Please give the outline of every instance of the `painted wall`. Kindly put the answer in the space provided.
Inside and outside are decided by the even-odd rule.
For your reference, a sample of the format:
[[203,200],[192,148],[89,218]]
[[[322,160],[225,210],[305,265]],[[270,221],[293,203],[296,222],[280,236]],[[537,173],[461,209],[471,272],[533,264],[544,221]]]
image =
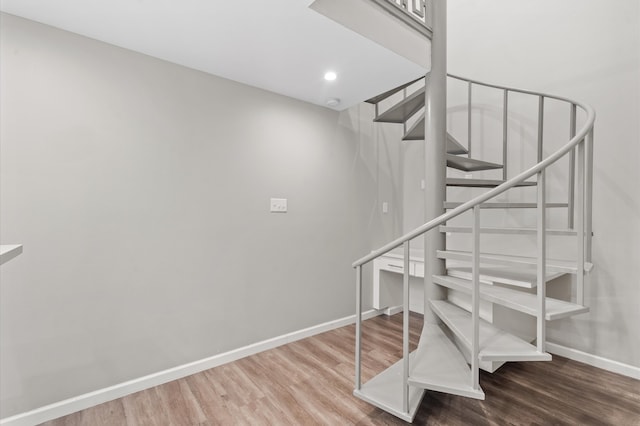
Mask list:
[[[1,216],[2,243],[24,243],[24,254],[2,267],[0,336],[1,418],[351,314],[355,308],[352,261],[370,251],[382,218],[373,204],[387,172],[378,168],[378,157],[369,137],[356,132],[361,122],[359,107],[342,114],[141,55],[9,15],[2,15],[0,86],[1,154]],[[269,214],[269,197],[289,198],[288,214]],[[365,288],[365,310],[370,304],[370,292]]]
[[[591,104],[597,110],[595,158],[593,227],[594,233],[593,260],[596,266],[587,293],[587,302],[591,308],[590,314],[551,323],[548,332],[548,340],[586,352],[635,366],[640,366],[640,279],[637,272],[637,263],[640,258],[640,168],[640,126],[640,6],[636,0],[622,0],[614,2],[588,2],[577,0],[528,2],[508,0],[477,1],[463,0],[449,0],[449,72],[484,81],[492,82],[562,95]],[[520,129],[512,128],[512,135],[524,141],[531,132],[526,123]],[[466,135],[464,125],[450,124],[461,130],[462,137]]]

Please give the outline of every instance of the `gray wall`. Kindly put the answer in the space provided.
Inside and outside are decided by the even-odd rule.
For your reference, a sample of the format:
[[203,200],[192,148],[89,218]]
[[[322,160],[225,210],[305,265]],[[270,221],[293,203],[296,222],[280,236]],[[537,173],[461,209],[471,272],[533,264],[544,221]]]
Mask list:
[[[2,267],[0,335],[1,418],[354,313],[352,261],[370,250],[380,224],[384,221],[374,204],[387,172],[379,169],[372,135],[358,133],[364,112],[359,107],[341,114],[145,56],[8,15],[1,15],[1,243],[24,243],[24,254]],[[289,214],[269,214],[269,197],[289,198]]]

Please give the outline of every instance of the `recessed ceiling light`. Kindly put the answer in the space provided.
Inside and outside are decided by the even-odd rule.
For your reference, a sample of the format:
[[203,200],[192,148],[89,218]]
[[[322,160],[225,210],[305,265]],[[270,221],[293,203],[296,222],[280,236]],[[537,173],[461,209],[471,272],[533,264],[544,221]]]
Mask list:
[[329,98],[326,103],[328,105],[326,106],[334,107],[338,106],[341,102],[342,101],[338,98]]
[[326,72],[324,76],[324,79],[328,81],[332,81],[336,80],[337,76],[337,75],[335,72],[331,71],[327,72]]

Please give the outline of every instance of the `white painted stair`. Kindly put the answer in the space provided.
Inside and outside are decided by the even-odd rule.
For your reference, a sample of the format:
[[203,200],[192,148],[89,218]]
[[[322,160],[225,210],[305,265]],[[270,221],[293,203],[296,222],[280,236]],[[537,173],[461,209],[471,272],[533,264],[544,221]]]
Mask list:
[[[480,208],[483,209],[529,209],[533,209],[537,208],[537,203],[515,202],[489,202],[481,204]],[[445,209],[453,209],[462,205],[462,202],[446,201],[445,200],[444,205]],[[545,206],[547,208],[564,208],[568,207],[568,203],[546,203]]]
[[[515,266],[529,268],[535,268],[537,264],[537,259],[533,257],[510,255],[486,253],[480,254],[480,262],[484,264],[489,264]],[[578,272],[578,267],[575,262],[566,260],[547,259],[547,271],[574,274]],[[472,262],[472,257],[471,252],[452,250],[437,250],[437,257],[441,259],[465,261]],[[585,262],[584,269],[587,273],[593,268],[593,264],[589,262]]]
[[20,244],[14,244],[12,245],[0,245],[0,265],[5,263],[16,257],[21,254],[23,250],[23,246]]
[[[362,385],[360,389],[354,390],[354,395],[369,403],[390,413],[408,422],[412,422],[423,398],[425,390],[417,387],[409,386],[408,411],[403,408],[403,359],[397,362]],[[415,352],[410,355],[410,362],[415,359]]]
[[[483,400],[485,395],[480,386],[480,369],[492,372],[505,362],[550,361],[552,356],[545,351],[547,322],[590,312],[583,304],[586,277],[593,267],[591,260],[591,191],[594,112],[588,105],[555,96],[448,75],[447,86],[463,83],[467,91],[467,106],[454,112],[466,113],[467,131],[461,142],[443,128],[452,124],[451,132],[460,132],[459,117],[447,122],[441,96],[444,75],[433,73],[425,83],[414,80],[367,100],[375,109],[375,122],[381,126],[404,125],[402,140],[444,144],[444,157],[427,159],[424,170],[437,170],[442,160],[449,169],[478,173],[463,179],[459,172],[448,173],[444,182],[438,174],[433,180],[441,186],[425,192],[446,212],[352,263],[356,273],[356,374],[354,395],[408,422],[412,422],[427,390]],[[403,273],[403,308],[406,314],[403,329],[403,358],[365,383],[361,383],[361,334],[363,267],[372,262],[382,262],[381,257],[402,246],[404,254],[379,271]],[[444,260],[447,274],[428,277],[425,286],[439,286],[445,300],[428,300],[423,308],[434,320],[441,319],[442,325],[425,321],[417,349],[409,355],[408,321],[410,277],[423,277],[432,259],[424,259],[419,269],[408,243],[428,232],[468,234],[473,238],[460,237],[437,240],[436,258]],[[386,19],[406,22],[406,14],[412,11],[425,18],[425,7],[401,0],[315,0],[313,8],[368,38]],[[521,144],[510,143],[509,128],[518,117],[509,111],[509,97],[516,93],[538,102],[537,118],[522,117],[529,125],[536,124],[538,132],[531,140],[537,144],[537,160],[527,159],[528,169],[510,161]],[[570,139],[558,141],[557,150],[544,157],[553,148],[545,140],[545,102],[548,98],[565,103],[572,111],[568,119]],[[488,160],[498,158],[471,158],[478,153],[494,154],[492,146],[484,145],[495,135],[483,131],[482,110],[489,107],[502,112],[502,164]],[[576,302],[546,297],[547,284],[566,274],[574,274],[570,282],[576,286]],[[578,260],[547,259],[547,239],[574,239]],[[547,180],[547,169],[562,158],[569,159],[566,185],[556,192],[557,182]],[[547,212],[551,209],[567,209],[567,228],[547,229]],[[517,225],[512,227],[486,226],[483,209],[504,209],[499,215],[508,217],[507,223]],[[474,100],[475,88],[493,90],[503,105],[487,105]],[[426,141],[425,110],[435,113],[429,115],[441,129],[432,137],[447,139]],[[497,250],[508,254],[482,252],[481,235],[491,234],[492,246],[504,240],[509,242]],[[521,209],[536,209],[536,228],[522,227],[522,213]],[[534,244],[537,257],[526,257],[519,249],[521,240]],[[462,214],[472,215],[474,227],[455,224]],[[446,18],[433,2],[433,11],[441,22]],[[460,244],[463,250],[453,250],[446,245]],[[430,28],[423,35],[429,40],[433,34]],[[491,115],[490,128],[494,125],[495,117]]]
[[409,384],[420,388],[483,400],[485,396],[481,388],[474,389],[470,381],[471,376],[470,369],[463,355],[437,324],[424,324],[419,346],[410,362],[410,369]]
[[[480,282],[492,285],[499,284],[530,289],[537,287],[537,275],[535,270],[508,266],[484,266],[480,265],[479,272]],[[467,280],[472,280],[472,272],[470,266],[447,265],[447,274],[452,277],[461,278]],[[548,282],[567,274],[562,272],[553,272],[547,271],[544,282]]]
[[[479,360],[484,361],[547,361],[552,359],[548,353],[538,353],[536,347],[521,339],[492,325],[481,319],[480,324],[480,343]],[[472,319],[470,313],[444,300],[431,300],[430,305],[432,309],[443,321],[459,338],[467,351],[471,351],[472,331]]]
[[[484,300],[504,306],[514,310],[534,316],[538,316],[538,301],[536,295],[513,289],[494,285],[480,284],[480,297]],[[589,308],[584,306],[548,297],[545,298],[545,320],[555,320],[583,313],[589,312]],[[449,276],[433,276],[433,280],[436,284],[471,295],[472,286],[472,282],[468,280]]]
[[[534,228],[500,227],[480,227],[480,233],[483,234],[518,235],[536,235],[538,231]],[[444,225],[439,227],[440,232],[449,233],[457,233],[470,234],[472,231],[471,227],[467,226],[454,226]],[[575,230],[569,229],[547,229],[546,232],[548,236],[576,236],[577,234]]]

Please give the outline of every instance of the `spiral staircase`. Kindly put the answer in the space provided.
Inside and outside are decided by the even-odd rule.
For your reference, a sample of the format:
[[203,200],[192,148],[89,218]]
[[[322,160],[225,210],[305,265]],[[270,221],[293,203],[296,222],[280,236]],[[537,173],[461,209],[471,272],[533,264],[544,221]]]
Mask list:
[[[547,361],[552,359],[545,346],[547,322],[589,312],[584,303],[584,290],[591,268],[591,196],[594,110],[587,105],[555,95],[485,83],[446,73],[446,0],[433,0],[428,4],[423,0],[357,0],[371,13],[377,7],[391,20],[414,27],[418,24],[431,46],[431,70],[425,78],[411,81],[368,100],[375,108],[375,122],[404,127],[403,141],[425,141],[425,184],[435,186],[436,196],[427,199],[425,215],[427,222],[353,263],[356,273],[356,363],[354,395],[408,422],[413,420],[426,390],[441,392],[484,400],[479,378],[480,368],[492,372],[504,362]],[[365,383],[361,379],[362,269],[383,256],[395,256],[403,273],[402,308],[404,313],[403,358]],[[502,101],[494,108],[502,113],[502,162],[487,161],[474,153],[480,152],[474,134],[474,94],[479,89],[495,92]],[[424,256],[425,316],[424,327],[416,350],[409,352],[409,323],[410,275],[416,255],[409,244],[422,245],[416,238],[423,236],[425,241],[420,257]],[[508,160],[508,150],[519,149],[509,139],[509,123],[518,119],[535,122],[537,157],[530,167],[514,171]],[[447,131],[446,81],[466,86],[466,117],[468,133],[462,142]],[[543,156],[550,141],[545,141],[545,104],[566,104],[564,119],[568,135],[549,156]],[[481,314],[480,306],[497,306],[532,318],[534,336],[519,333]],[[517,217],[525,209],[535,214],[535,226],[481,226],[481,217],[489,209]],[[510,100],[516,96],[532,99],[537,105],[537,114],[526,118],[510,117]],[[546,296],[546,286],[563,275],[573,286],[571,301]],[[548,256],[548,237],[564,239],[564,244],[574,247],[575,255],[570,259],[553,259]],[[559,192],[557,180],[547,182],[549,168],[567,164],[566,181]],[[550,210],[562,210],[566,219],[563,227],[550,228],[547,223]],[[534,240],[534,254],[519,252],[519,239],[524,236]],[[461,188],[467,199],[445,199],[454,194],[446,188]],[[322,0],[324,9],[340,10],[340,1]],[[495,238],[490,252],[484,248],[485,236]],[[498,173],[497,178],[473,177],[479,173]],[[558,198],[557,192],[563,194],[564,200],[551,202],[549,198]],[[462,246],[454,250],[446,246],[460,245],[460,236],[464,236]],[[507,253],[494,252],[495,247],[507,247]],[[517,201],[503,201],[512,193]],[[347,26],[349,21],[342,16],[338,21]],[[359,23],[357,31],[366,36],[366,32]]]

